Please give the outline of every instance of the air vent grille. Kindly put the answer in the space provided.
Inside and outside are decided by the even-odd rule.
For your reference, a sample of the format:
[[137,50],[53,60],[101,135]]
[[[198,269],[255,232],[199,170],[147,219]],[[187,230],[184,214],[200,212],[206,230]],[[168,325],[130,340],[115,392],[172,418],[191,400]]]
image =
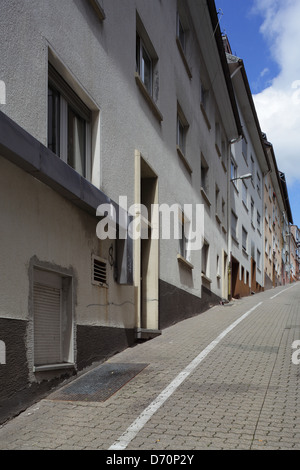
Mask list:
[[92,283],[100,286],[107,286],[107,261],[98,257],[93,256],[92,263]]

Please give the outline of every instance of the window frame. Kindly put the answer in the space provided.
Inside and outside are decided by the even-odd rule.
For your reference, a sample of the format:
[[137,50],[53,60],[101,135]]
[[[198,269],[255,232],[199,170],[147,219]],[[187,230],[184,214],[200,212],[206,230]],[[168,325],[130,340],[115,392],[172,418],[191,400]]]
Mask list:
[[[82,176],[90,181],[91,179],[92,155],[91,147],[92,145],[92,112],[50,62],[48,64],[48,100],[47,119],[48,125],[47,144],[48,148],[52,151]],[[79,122],[83,123],[84,129],[83,141],[81,146],[83,153],[81,156],[82,172],[74,162],[70,162],[70,153],[72,146],[74,150],[74,135],[76,138],[75,129],[73,136],[73,142],[70,133],[70,115],[72,111],[74,118],[73,123],[77,122],[77,127]],[[51,112],[49,104],[50,95],[49,90],[56,95],[57,103],[55,112],[56,116]],[[50,122],[52,122],[52,130],[55,128],[56,137],[54,139],[55,143],[53,147],[49,141],[50,135]],[[78,130],[77,137],[78,143],[80,139]]]
[[[66,368],[71,368],[75,366],[74,329],[73,276],[57,271],[45,269],[41,266],[33,266],[32,287],[33,332],[33,371],[38,372]],[[50,313],[48,305],[47,310],[43,311],[43,304],[42,293],[46,296],[44,301],[48,302],[47,292],[60,290],[59,323],[59,327],[60,331],[56,330],[59,335],[59,351],[54,352],[61,357],[58,361],[45,361],[42,363],[37,363],[37,358],[40,358],[44,353],[45,346],[48,340],[49,355],[53,354],[53,339],[43,334],[42,344],[39,345],[39,337],[42,325],[38,325],[39,318]],[[37,350],[40,347],[44,348]]]
[[[230,223],[231,231],[231,235],[234,240],[238,241],[238,217],[233,210],[232,212],[231,210],[231,218]],[[234,225],[233,223],[234,220]]]
[[244,226],[242,226],[242,250],[246,253],[247,253],[248,243],[248,233]]
[[185,260],[190,263],[191,259],[190,241],[189,236],[191,228],[191,224],[185,213],[181,210],[180,209],[178,214],[179,218],[179,255]]
[[[154,67],[153,62],[153,58],[150,53],[139,31],[136,31],[136,70],[139,75],[141,80],[150,96],[153,98],[153,71]],[[150,63],[150,67],[149,74],[150,82],[148,86],[145,79],[144,58],[144,52]]]

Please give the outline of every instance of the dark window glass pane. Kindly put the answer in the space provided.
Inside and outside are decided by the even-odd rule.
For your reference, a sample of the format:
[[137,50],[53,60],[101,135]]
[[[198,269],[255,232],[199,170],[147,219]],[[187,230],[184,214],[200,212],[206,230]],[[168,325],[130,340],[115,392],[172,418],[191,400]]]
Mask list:
[[70,106],[68,109],[68,164],[83,176],[86,176],[85,160],[86,148],[86,121],[76,114]]
[[58,92],[54,88],[50,87],[48,89],[48,148],[58,155],[60,154],[60,97]]
[[184,51],[185,49],[185,32],[180,20],[179,19],[178,32],[178,37],[180,42],[183,49]]

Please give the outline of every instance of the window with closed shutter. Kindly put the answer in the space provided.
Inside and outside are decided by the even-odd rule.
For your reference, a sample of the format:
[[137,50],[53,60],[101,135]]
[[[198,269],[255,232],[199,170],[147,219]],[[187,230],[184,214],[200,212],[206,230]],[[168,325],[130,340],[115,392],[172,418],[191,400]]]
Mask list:
[[56,288],[36,283],[34,285],[34,349],[35,365],[52,364],[61,362],[61,290]]
[[56,367],[73,363],[73,326],[72,303],[72,278],[67,277],[55,272],[35,268],[33,279],[33,320],[34,342],[34,365],[35,369],[42,368]]

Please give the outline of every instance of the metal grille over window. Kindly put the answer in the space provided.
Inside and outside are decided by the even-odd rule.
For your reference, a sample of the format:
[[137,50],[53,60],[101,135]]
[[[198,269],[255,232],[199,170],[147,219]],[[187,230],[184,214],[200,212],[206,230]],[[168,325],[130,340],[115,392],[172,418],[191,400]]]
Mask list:
[[93,257],[93,283],[97,285],[103,286],[107,286],[107,261],[97,257]]

